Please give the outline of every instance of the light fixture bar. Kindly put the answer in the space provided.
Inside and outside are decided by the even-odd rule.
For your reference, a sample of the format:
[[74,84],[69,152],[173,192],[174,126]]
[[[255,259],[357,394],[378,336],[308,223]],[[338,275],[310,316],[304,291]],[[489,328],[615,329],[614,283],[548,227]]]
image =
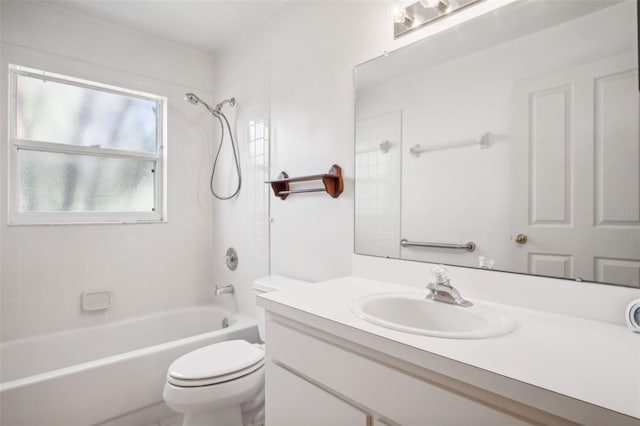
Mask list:
[[[402,36],[421,28],[430,23],[436,20],[444,17],[482,0],[421,0],[397,11],[394,20],[394,40]],[[404,19],[397,19],[400,15]]]

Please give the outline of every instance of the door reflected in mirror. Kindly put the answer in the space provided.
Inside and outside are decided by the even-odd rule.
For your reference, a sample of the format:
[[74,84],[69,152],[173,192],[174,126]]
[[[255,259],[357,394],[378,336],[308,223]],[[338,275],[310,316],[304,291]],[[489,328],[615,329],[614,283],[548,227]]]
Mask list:
[[355,206],[355,252],[362,254],[640,287],[640,163],[637,14],[635,1],[554,2],[556,1],[519,1],[356,67],[355,138],[356,201]]

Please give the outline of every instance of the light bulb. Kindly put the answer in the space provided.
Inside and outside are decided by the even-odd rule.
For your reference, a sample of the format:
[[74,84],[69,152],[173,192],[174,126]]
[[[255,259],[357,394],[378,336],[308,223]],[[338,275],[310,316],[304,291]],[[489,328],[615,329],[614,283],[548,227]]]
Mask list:
[[393,15],[394,23],[401,24],[408,26],[412,24],[413,23],[415,23],[413,18],[406,13],[406,9],[398,7],[396,7],[395,9],[394,7]]
[[393,9],[393,17],[394,23],[404,23],[406,18],[406,13],[404,9],[398,6]]
[[449,13],[455,9],[459,8],[459,4],[455,1],[457,0],[440,0],[441,2],[445,7],[445,13]]
[[440,0],[420,0],[420,3],[423,7],[428,8],[433,8],[438,7],[439,3],[440,5]]

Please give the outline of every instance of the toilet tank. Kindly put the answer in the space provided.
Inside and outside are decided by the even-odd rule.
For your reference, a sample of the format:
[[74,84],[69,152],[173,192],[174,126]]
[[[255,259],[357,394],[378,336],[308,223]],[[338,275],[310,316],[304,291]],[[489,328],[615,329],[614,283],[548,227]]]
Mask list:
[[[268,275],[254,280],[253,285],[253,292],[256,296],[260,294],[275,291],[303,287],[310,284],[310,282],[295,279],[279,275]],[[256,307],[257,322],[258,324],[260,337],[263,342],[265,342],[265,313],[264,309],[260,307]]]

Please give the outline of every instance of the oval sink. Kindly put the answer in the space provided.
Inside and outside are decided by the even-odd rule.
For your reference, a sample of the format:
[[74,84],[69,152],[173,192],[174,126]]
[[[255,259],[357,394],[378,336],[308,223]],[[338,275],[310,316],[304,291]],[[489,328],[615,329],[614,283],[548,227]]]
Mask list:
[[363,296],[355,300],[351,308],[352,312],[359,317],[371,323],[390,329],[416,334],[447,338],[468,339],[479,339],[500,336],[510,333],[515,327],[515,321],[508,316],[498,311],[475,304],[470,307],[462,307],[425,299],[426,293],[377,293]]

